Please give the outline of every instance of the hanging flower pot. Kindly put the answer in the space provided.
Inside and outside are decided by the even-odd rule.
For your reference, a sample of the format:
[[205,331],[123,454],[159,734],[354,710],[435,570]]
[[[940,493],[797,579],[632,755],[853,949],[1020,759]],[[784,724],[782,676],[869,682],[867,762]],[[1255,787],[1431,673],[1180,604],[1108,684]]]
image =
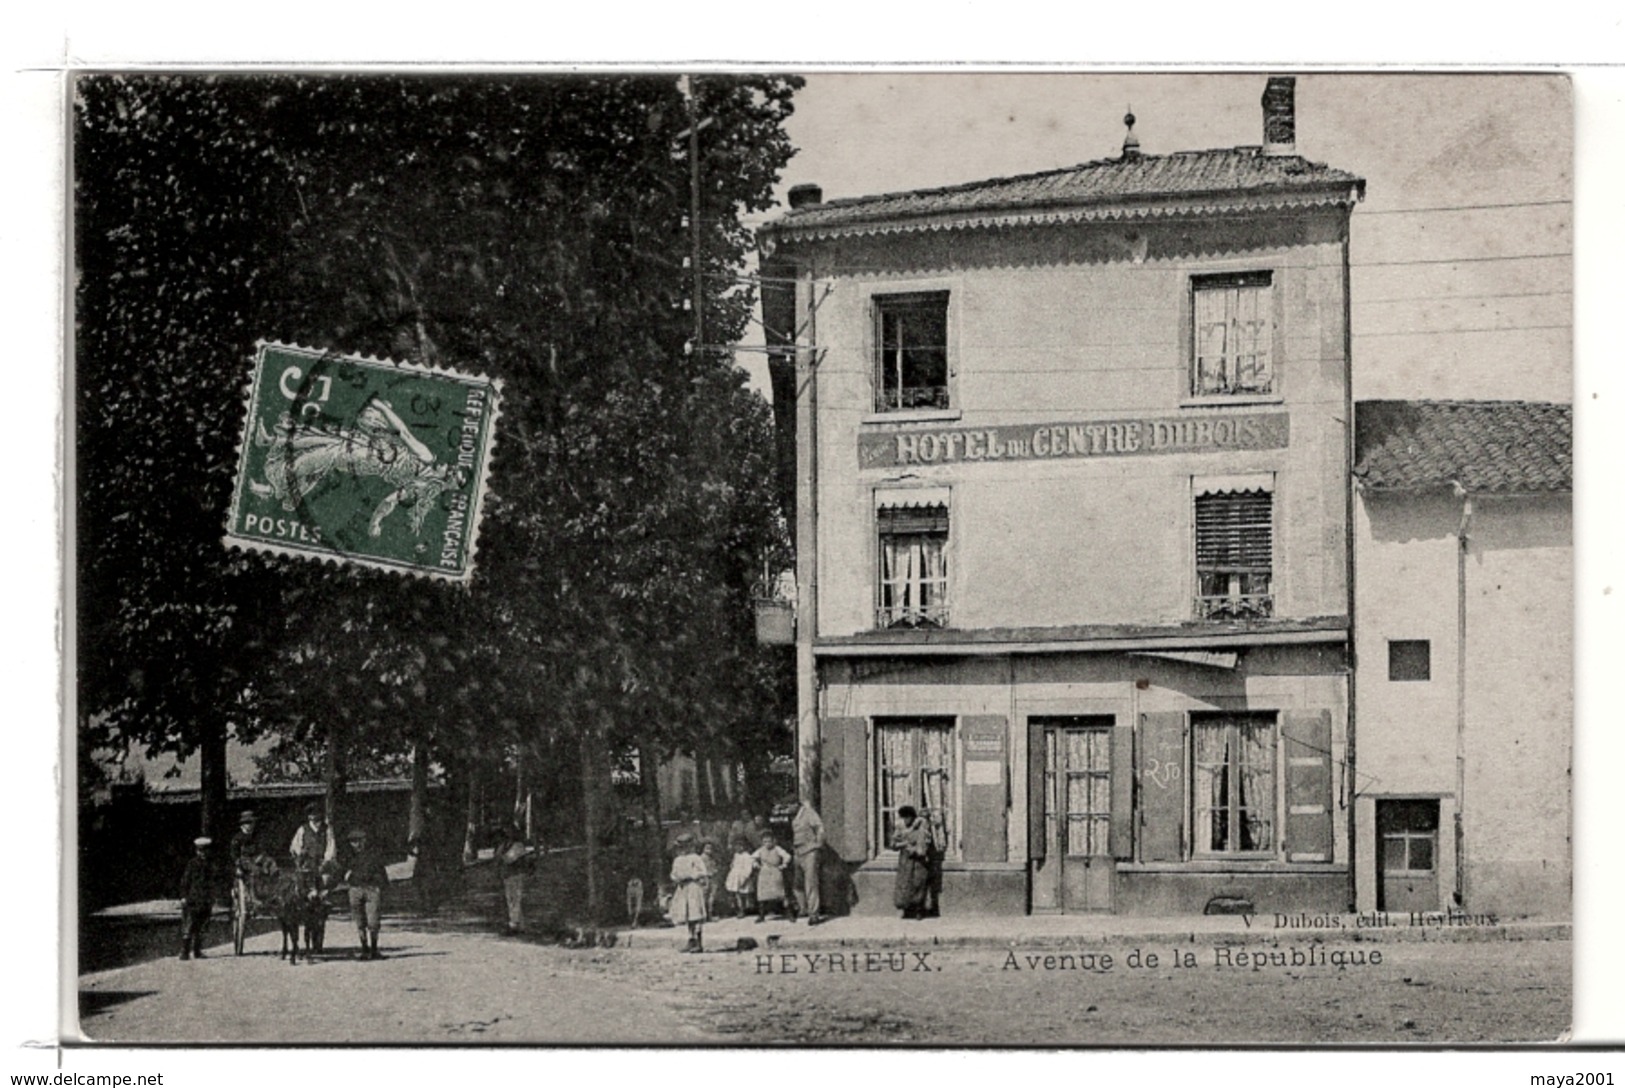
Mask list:
[[758,598],[754,601],[757,639],[760,645],[794,645],[795,623],[794,605],[787,601],[763,598]]

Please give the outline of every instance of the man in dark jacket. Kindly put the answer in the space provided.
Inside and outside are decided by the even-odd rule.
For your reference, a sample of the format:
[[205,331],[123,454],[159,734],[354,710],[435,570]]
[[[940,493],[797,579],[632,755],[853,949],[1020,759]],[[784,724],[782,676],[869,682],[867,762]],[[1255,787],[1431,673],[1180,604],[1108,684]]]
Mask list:
[[202,942],[205,927],[212,910],[212,889],[208,851],[213,841],[206,836],[194,839],[195,854],[188,862],[183,873],[180,890],[182,921],[182,948],[179,959],[203,958]]
[[378,946],[383,888],[389,881],[382,854],[369,844],[366,830],[356,827],[348,835],[349,851],[343,865],[345,881],[349,886],[350,911],[356,925],[363,960],[382,959]]

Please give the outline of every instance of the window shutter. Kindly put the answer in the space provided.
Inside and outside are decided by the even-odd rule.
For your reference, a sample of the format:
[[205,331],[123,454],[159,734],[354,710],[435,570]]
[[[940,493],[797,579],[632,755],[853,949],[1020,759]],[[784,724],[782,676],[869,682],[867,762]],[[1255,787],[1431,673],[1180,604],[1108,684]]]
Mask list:
[[1272,564],[1272,495],[1268,491],[1201,495],[1196,500],[1196,547],[1198,568],[1218,570],[1249,569],[1269,569]]
[[1040,861],[1047,856],[1047,843],[1045,821],[1045,788],[1046,746],[1045,731],[1042,724],[1030,720],[1028,728],[1028,778],[1027,783],[1028,817],[1027,832],[1029,860]]
[[820,720],[820,814],[825,826],[826,841],[845,861],[859,862],[868,859],[867,829],[868,825],[867,721],[863,718],[826,717]]
[[877,513],[878,530],[882,534],[904,534],[938,532],[946,533],[949,527],[947,506],[939,505],[918,507],[883,507]]
[[[963,859],[968,862],[1001,862],[1007,859],[1007,719],[1002,716],[966,716],[960,721],[966,771],[962,789],[963,803]],[[977,782],[971,768],[977,764],[993,764],[998,770],[995,782]]]
[[1141,714],[1141,757],[1139,763],[1140,792],[1143,820],[1141,831],[1141,858],[1144,862],[1184,860],[1185,768],[1185,715],[1182,711]]
[[1111,810],[1109,845],[1111,856],[1120,860],[1133,860],[1133,729],[1130,723],[1119,722],[1112,727],[1110,736]]
[[1331,714],[1329,710],[1285,713],[1282,728],[1286,761],[1286,811],[1285,848],[1288,861],[1309,862],[1329,862],[1333,860],[1331,744]]

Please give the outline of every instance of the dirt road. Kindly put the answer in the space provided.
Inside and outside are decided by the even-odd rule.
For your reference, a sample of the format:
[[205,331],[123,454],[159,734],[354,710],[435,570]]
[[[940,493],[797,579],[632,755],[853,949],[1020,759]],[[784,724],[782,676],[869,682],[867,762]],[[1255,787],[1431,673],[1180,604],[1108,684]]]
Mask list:
[[[1231,949],[1209,943],[1172,947],[1126,944],[1092,948],[1093,962],[1056,948],[959,947],[891,949],[790,946],[681,956],[674,931],[641,931],[628,947],[576,951],[488,933],[386,926],[382,962],[339,959],[291,967],[276,959],[277,936],[254,937],[245,958],[214,954],[200,962],[159,959],[81,977],[82,1027],[86,1037],[105,1042],[271,1042],[809,1044],[1007,1044],[1024,1045],[1204,1043],[1529,1042],[1555,1039],[1570,1023],[1570,943],[1566,940],[1412,943],[1363,946],[1364,962],[1339,962],[1329,953],[1361,946],[1296,942]],[[343,929],[330,936],[329,949],[340,951]]]

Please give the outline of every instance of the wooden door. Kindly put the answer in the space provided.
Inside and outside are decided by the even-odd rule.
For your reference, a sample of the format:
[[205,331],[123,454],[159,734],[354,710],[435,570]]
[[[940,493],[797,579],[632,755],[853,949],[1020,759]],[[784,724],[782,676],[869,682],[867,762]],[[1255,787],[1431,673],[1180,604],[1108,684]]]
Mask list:
[[1439,802],[1435,799],[1379,800],[1377,804],[1377,824],[1380,847],[1379,864],[1378,909],[1392,912],[1436,911],[1441,909],[1438,867]]
[[1042,730],[1044,750],[1043,782],[1030,784],[1043,790],[1043,856],[1033,862],[1033,910],[1040,911],[1078,912],[1111,910],[1114,867],[1111,848],[1112,718],[1073,718],[1045,719]]

